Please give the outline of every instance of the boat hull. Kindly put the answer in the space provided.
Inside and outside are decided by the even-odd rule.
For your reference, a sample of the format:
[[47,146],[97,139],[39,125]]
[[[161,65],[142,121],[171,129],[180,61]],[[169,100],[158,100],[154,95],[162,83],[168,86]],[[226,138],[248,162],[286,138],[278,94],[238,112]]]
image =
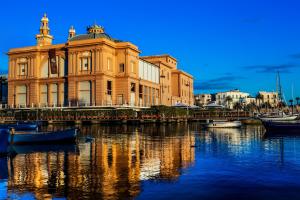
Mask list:
[[206,128],[238,128],[242,126],[242,123],[239,121],[234,121],[230,122],[212,122],[205,125]]
[[45,143],[49,143],[58,142],[62,143],[69,142],[74,142],[76,138],[77,134],[77,129],[71,129],[67,130],[54,132],[50,132],[40,133],[36,132],[20,133],[16,132],[15,134],[10,134],[8,140],[9,144],[25,144],[40,143],[38,144]]
[[279,134],[286,135],[295,134],[299,134],[300,136],[300,122],[295,123],[281,122],[263,122],[264,127],[265,127],[267,135],[268,134]]

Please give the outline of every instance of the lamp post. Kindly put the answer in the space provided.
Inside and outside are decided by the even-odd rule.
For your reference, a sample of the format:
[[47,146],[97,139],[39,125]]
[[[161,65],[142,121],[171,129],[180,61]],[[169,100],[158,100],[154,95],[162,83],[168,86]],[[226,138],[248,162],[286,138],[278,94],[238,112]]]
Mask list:
[[188,105],[190,105],[190,82],[186,83],[185,86],[187,86],[189,88],[188,93],[189,94]]
[[185,86],[187,86],[189,89],[188,91],[189,95],[188,103],[187,108],[187,119],[188,117],[189,111],[188,110],[189,104],[190,106],[190,82],[186,83]]

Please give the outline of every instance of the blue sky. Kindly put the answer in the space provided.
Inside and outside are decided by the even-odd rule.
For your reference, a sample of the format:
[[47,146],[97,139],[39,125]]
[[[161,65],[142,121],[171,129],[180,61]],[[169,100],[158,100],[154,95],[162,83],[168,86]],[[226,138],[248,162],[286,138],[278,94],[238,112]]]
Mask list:
[[50,21],[51,34],[55,37],[54,43],[62,43],[66,41],[69,27],[73,25],[78,33],[85,33],[86,26],[96,23],[105,27],[106,32],[115,38],[132,42],[138,46],[144,55],[161,54],[166,53],[170,54],[178,59],[180,68],[194,75],[195,79],[195,93],[224,91],[237,88],[255,95],[258,90],[276,90],[276,71],[280,71],[284,93],[287,99],[291,97],[293,87],[294,97],[300,96],[300,84],[299,80],[300,68],[300,1],[294,0],[189,0],[182,1],[162,0],[154,0],[150,1],[142,0],[80,1],[35,0],[21,1],[12,1],[1,1],[0,14],[0,25],[1,29],[0,36],[0,68],[2,72],[7,71],[8,58],[5,54],[10,48],[17,47],[30,46],[35,44],[35,35],[38,31],[40,20],[44,12],[48,14]]

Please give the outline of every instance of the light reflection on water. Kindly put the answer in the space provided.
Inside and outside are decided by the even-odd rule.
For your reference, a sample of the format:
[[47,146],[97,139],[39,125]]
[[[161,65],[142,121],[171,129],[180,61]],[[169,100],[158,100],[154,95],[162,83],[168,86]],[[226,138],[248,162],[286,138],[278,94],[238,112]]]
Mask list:
[[[15,149],[20,153],[15,156],[0,158],[0,199],[46,199],[57,198],[80,199],[129,199],[133,198],[148,199],[184,198],[221,199],[235,198],[252,199],[274,199],[299,198],[300,180],[300,137],[264,137],[264,129],[260,126],[248,126],[241,129],[215,129],[203,130],[200,124],[177,124],[158,126],[154,125],[136,126],[82,126],[79,145],[59,145],[32,147],[19,147]],[[87,136],[94,139],[85,140]]]

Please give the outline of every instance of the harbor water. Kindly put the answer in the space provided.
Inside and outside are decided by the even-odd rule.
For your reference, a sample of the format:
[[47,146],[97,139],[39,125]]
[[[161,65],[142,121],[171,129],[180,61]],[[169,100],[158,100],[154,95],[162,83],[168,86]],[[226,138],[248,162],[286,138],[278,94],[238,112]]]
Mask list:
[[[14,146],[14,154],[0,158],[0,199],[244,199],[270,199],[274,200],[293,199],[300,199],[300,136],[287,136],[283,135],[271,136],[265,136],[263,126],[244,126],[240,129],[204,129],[199,123],[158,125],[153,124],[137,126],[120,125],[116,126],[100,125],[80,126],[81,131],[76,145],[64,145],[60,144],[46,145]],[[60,127],[50,126],[45,129],[59,129]]]

